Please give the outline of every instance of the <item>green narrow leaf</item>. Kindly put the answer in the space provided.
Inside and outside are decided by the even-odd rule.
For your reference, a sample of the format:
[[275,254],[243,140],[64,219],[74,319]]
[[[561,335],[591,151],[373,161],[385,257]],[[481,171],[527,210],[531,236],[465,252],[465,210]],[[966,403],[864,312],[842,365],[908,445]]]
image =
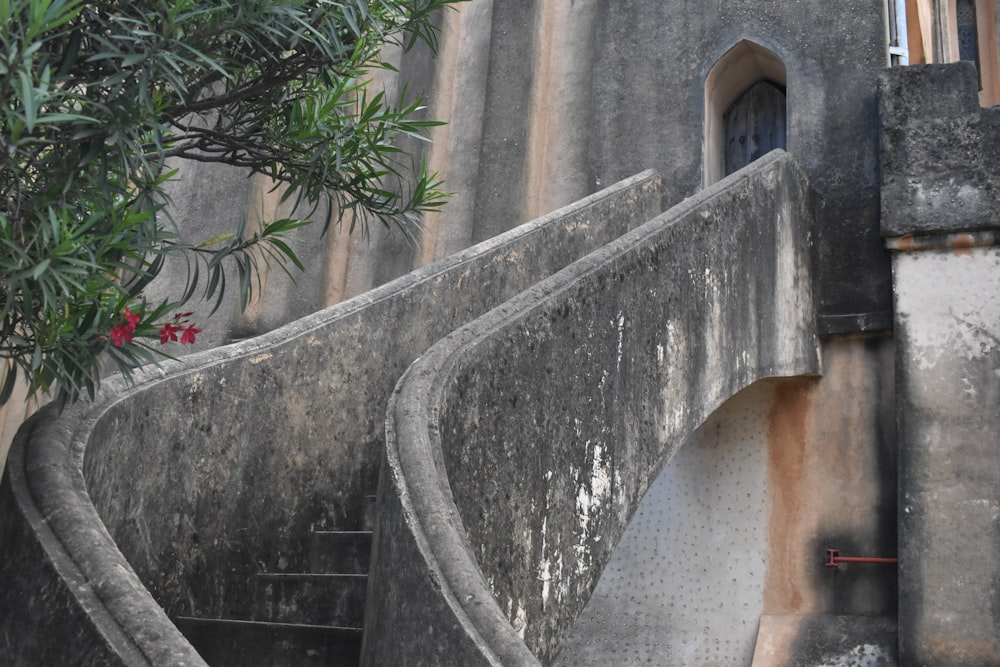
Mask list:
[[249,304],[252,284],[251,282],[252,278],[251,269],[247,260],[245,257],[237,256],[233,258],[236,260],[239,281],[240,299],[240,304],[241,310],[246,310]]
[[195,247],[200,248],[205,248],[215,244],[230,240],[234,237],[234,232],[227,232],[211,238],[200,243]]
[[[291,247],[280,239],[272,238],[270,240],[270,244],[277,248],[285,258],[292,263],[295,267],[301,271],[306,269]],[[284,266],[284,262],[281,262],[282,266]]]
[[5,375],[2,387],[0,390],[0,405],[5,405],[11,397],[16,383],[17,375],[17,365],[12,361],[8,361],[5,365],[4,371]]
[[21,99],[24,110],[23,120],[28,133],[33,132],[36,118],[36,103],[33,84],[25,71],[19,71],[18,73],[21,86]]
[[219,291],[215,302],[209,313],[209,317],[214,314],[222,304],[222,298],[226,289],[226,277],[225,272],[220,269],[219,274]]
[[189,277],[186,289],[179,300],[181,304],[185,303],[192,298],[199,282],[200,274],[200,268],[198,260],[196,258],[194,261],[193,271],[189,267]]

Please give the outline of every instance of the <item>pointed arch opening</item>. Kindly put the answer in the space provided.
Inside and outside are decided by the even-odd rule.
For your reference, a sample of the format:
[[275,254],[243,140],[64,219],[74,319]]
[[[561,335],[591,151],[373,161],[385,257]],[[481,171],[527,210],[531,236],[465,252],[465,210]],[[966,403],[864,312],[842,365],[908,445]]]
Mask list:
[[787,111],[786,96],[787,78],[785,65],[776,54],[760,45],[744,39],[726,52],[713,66],[706,77],[705,90],[705,133],[703,143],[703,185],[708,186],[774,148],[787,148]]

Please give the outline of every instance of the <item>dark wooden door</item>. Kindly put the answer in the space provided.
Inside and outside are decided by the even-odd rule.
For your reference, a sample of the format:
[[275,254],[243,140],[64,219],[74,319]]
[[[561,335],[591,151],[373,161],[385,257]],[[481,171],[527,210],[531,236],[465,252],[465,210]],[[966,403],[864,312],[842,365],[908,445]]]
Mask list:
[[776,148],[786,148],[786,96],[783,88],[771,82],[763,80],[756,83],[738,98],[723,116],[724,136],[724,174],[728,175]]

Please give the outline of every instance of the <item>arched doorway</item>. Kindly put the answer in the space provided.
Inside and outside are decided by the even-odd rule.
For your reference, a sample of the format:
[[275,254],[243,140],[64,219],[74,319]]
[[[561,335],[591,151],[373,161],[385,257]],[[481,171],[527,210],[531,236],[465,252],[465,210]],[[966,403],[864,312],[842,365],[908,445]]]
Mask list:
[[[705,132],[703,144],[703,185],[708,186],[774,148],[787,148],[786,68],[776,54],[762,46],[745,39],[727,51],[713,66],[706,77],[705,90]],[[729,156],[730,137],[734,143],[732,162]],[[740,144],[741,135],[745,140]]]

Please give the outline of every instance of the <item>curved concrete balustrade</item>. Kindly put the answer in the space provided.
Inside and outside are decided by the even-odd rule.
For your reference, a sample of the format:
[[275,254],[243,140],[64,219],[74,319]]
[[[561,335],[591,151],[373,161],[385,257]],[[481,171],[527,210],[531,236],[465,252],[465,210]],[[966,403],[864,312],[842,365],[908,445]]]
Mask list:
[[396,388],[387,420],[387,464],[381,473],[376,534],[367,610],[363,665],[532,665],[550,662],[586,601],[625,526],[650,482],[683,440],[724,400],[760,378],[818,373],[819,365],[814,319],[808,234],[812,212],[809,187],[791,158],[777,151],[559,272],[445,338],[414,363]]
[[265,336],[139,372],[134,387],[108,380],[94,404],[70,406],[61,417],[46,409],[24,426],[8,460],[0,501],[0,663],[14,665],[204,665],[170,621],[168,615],[245,618],[254,594],[247,582],[257,572],[302,571],[307,533],[314,527],[350,528],[363,514],[364,496],[373,493],[382,454],[384,409],[396,380],[413,360],[444,335],[571,262],[660,213],[660,178],[648,171],[558,211]]

